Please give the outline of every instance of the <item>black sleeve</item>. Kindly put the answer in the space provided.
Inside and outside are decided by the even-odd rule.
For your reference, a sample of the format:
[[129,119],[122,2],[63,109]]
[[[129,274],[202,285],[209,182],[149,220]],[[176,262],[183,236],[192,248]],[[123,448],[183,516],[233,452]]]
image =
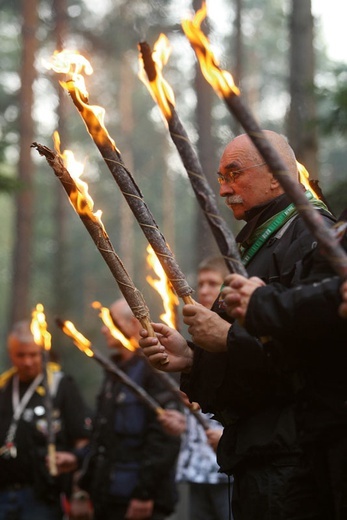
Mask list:
[[189,374],[182,373],[180,386],[182,391],[187,394],[191,402],[198,402],[204,413],[214,413],[219,406],[219,391],[221,383],[226,375],[227,365],[227,352],[214,353],[206,351],[194,344],[194,351],[193,364]]
[[265,361],[262,343],[256,338],[251,336],[244,328],[240,326],[238,322],[235,322],[229,330],[227,342],[228,356],[228,363],[231,369],[236,366],[237,370],[246,370],[253,372],[263,373],[267,371],[267,366]]
[[341,297],[339,289],[342,280],[337,277],[332,277],[307,285],[300,285],[294,288],[288,289],[278,284],[257,288],[250,299],[245,324],[248,331],[255,336],[270,336],[280,339],[293,340],[304,336],[313,337],[318,337],[330,327],[339,326],[344,322],[338,315],[338,307],[341,302]]
[[229,329],[227,341],[227,351],[220,353],[212,353],[204,351],[198,346],[194,346],[194,360],[192,369],[189,374],[181,374],[181,390],[185,392],[191,400],[199,403],[203,412],[217,413],[228,408],[238,411],[252,409],[266,398],[272,390],[276,374],[273,363],[273,357],[268,355],[260,341],[251,335],[236,322]]

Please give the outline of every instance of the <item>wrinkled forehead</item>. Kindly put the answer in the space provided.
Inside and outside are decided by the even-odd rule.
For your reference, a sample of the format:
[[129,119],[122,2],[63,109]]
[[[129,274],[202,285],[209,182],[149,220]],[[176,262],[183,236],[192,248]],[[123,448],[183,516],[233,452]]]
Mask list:
[[239,136],[229,143],[224,150],[220,162],[220,167],[239,168],[244,167],[252,163],[257,162],[261,162],[262,159],[261,156],[252,142],[247,136]]

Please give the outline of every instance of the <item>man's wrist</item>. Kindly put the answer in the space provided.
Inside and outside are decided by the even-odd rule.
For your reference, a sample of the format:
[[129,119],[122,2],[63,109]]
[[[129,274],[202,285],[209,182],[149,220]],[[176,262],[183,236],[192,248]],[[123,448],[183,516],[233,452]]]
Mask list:
[[182,368],[182,372],[186,373],[190,373],[193,364],[193,360],[194,354],[192,348],[190,348],[189,344],[187,344],[187,348],[185,356],[186,365],[185,366],[183,370]]

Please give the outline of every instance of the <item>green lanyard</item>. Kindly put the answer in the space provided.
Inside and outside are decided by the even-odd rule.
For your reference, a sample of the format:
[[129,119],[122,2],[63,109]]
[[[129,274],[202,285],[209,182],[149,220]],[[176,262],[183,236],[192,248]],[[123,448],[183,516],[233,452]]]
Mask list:
[[[297,214],[296,206],[292,203],[275,217],[269,225],[251,246],[241,254],[242,258],[242,262],[246,267],[250,261],[258,251],[270,237],[273,233],[282,227],[293,215]],[[305,194],[309,201],[314,197],[308,190]]]

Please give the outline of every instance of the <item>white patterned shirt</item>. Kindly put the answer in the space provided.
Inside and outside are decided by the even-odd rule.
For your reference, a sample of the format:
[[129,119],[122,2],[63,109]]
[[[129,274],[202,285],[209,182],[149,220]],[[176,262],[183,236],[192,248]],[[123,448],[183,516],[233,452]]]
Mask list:
[[[192,413],[186,411],[187,428],[185,433],[182,436],[181,447],[177,463],[176,480],[178,482],[206,483],[213,484],[228,483],[228,475],[219,472],[219,467],[216,460],[216,454],[208,443],[204,429],[201,424],[197,421]],[[210,428],[222,428],[221,424],[210,418],[211,414],[203,414],[203,417],[208,421]]]

